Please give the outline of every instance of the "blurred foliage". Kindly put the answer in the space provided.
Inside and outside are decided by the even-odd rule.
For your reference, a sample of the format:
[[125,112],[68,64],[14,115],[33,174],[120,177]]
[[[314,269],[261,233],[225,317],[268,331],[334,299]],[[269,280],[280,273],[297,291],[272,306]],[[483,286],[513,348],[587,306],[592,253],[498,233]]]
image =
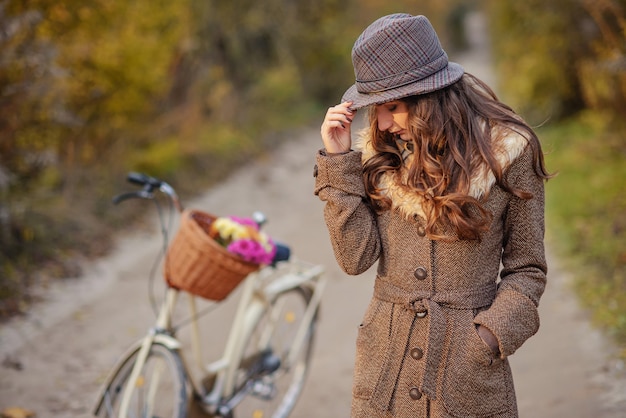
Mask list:
[[547,120],[558,120],[590,107],[597,108],[601,107],[618,120],[623,119],[626,84],[626,25],[625,16],[626,0],[530,0],[522,2],[494,0],[484,0],[489,19],[494,52],[501,82],[499,88],[506,100],[534,123],[541,123]]
[[[591,44],[592,55],[581,61],[578,68],[581,82],[582,94],[587,107],[603,115],[608,119],[605,125],[609,130],[626,130],[626,122],[624,118],[626,111],[626,0],[604,0],[600,1],[592,0],[584,0],[583,5],[593,20],[596,26],[596,36]],[[626,138],[622,138],[622,146],[626,148]]]
[[626,343],[626,197],[624,190],[626,175],[626,150],[623,145],[623,131],[607,132],[605,127],[608,122],[604,116],[592,111],[588,111],[561,123],[542,128],[539,132],[548,149],[547,162],[550,167],[558,169],[559,175],[547,183],[547,221],[550,240],[576,276],[576,287],[586,306],[590,307],[596,322],[609,330],[621,343]]
[[183,3],[141,0],[131,2],[117,1],[38,0],[20,1],[5,0],[0,3],[0,154],[0,299],[23,292],[38,271],[62,277],[77,275],[77,270],[72,254],[98,255],[107,250],[105,227],[98,217],[103,204],[110,201],[109,174],[124,164],[113,151],[124,152],[125,142],[146,136],[145,124],[158,109],[159,101],[170,89],[170,73],[173,54],[184,39],[188,11]]
[[[139,130],[159,97],[169,88],[169,68],[171,64],[172,52],[183,36],[184,6],[173,2],[140,0],[131,2],[94,1],[86,3],[75,0],[51,1],[45,0],[5,1],[0,4],[2,27],[8,28],[3,39],[1,72],[3,100],[1,120],[14,122],[1,131],[3,145],[12,152],[9,158],[3,158],[3,165],[18,177],[12,184],[22,185],[38,178],[30,170],[54,164],[61,172],[64,191],[71,192],[72,170],[79,166],[93,163],[101,159],[114,142]],[[29,164],[30,158],[49,159],[37,165]]]
[[501,80],[499,89],[508,102],[528,118],[538,123],[550,118],[557,119],[580,110],[582,105],[579,81],[577,76],[576,63],[588,54],[589,42],[583,41],[586,33],[583,29],[587,17],[578,0],[530,0],[522,2],[491,0],[486,0],[498,73]]

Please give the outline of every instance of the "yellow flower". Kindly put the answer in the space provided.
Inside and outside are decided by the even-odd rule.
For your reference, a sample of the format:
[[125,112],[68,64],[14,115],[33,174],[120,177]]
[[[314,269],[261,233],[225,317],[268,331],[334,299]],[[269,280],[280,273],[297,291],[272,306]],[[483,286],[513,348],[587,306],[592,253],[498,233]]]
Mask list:
[[232,236],[233,240],[246,239],[247,239],[251,238],[250,229],[251,228],[247,227],[237,224],[238,227],[233,230]]
[[228,218],[220,217],[215,220],[211,226],[214,231],[224,240],[228,241],[242,239],[247,239],[251,237],[250,230],[251,228],[242,225]]

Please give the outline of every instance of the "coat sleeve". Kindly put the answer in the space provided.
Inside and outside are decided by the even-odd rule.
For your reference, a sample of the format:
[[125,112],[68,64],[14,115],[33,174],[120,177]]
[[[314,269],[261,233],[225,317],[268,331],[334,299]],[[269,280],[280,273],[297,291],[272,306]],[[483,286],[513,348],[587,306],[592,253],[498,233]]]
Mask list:
[[315,175],[315,188],[314,193],[325,203],[324,216],[335,256],[340,267],[348,274],[354,275],[363,273],[376,262],[379,256],[381,246],[376,221],[376,216],[365,202],[366,196],[362,175],[361,152],[351,151],[345,154],[328,156],[321,150],[317,153]]
[[506,173],[510,186],[532,193],[532,199],[522,199],[512,195],[503,222],[504,228],[501,279],[495,300],[491,307],[477,315],[474,322],[490,329],[498,339],[500,351],[503,358],[512,354],[529,338],[537,332],[539,325],[538,305],[546,283],[547,267],[544,248],[544,181],[535,174],[530,146],[512,165]]

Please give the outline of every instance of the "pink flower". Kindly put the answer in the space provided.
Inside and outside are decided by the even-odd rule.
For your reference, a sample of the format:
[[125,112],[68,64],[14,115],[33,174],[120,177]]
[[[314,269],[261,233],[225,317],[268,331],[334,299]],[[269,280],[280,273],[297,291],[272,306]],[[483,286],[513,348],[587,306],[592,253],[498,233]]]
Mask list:
[[270,249],[268,252],[261,243],[251,239],[242,239],[240,240],[236,240],[230,243],[227,247],[228,251],[241,257],[245,260],[257,264],[271,264],[276,252],[276,247],[270,239],[271,245]]

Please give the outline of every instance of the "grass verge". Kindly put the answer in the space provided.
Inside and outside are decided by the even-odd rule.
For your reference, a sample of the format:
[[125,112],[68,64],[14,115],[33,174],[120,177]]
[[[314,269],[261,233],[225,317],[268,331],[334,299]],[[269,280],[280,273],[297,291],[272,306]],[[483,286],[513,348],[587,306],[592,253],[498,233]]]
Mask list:
[[[543,128],[538,132],[542,140],[549,170],[558,172],[557,176],[547,183],[546,194],[547,235],[560,257],[575,275],[575,289],[585,307],[589,309],[595,324],[604,329],[621,344],[626,343],[626,199],[625,193],[626,177],[626,143],[621,130],[607,131],[607,123],[597,114],[587,113],[570,120]],[[621,354],[626,358],[626,348]]]

